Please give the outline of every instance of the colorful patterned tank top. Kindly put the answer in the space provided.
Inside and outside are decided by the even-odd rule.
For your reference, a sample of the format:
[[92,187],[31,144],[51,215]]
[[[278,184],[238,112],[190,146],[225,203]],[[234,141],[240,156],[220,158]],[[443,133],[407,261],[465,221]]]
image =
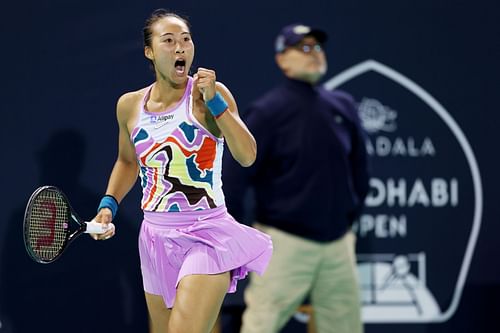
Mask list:
[[135,146],[136,154],[140,168],[140,176],[143,195],[141,206],[144,211],[169,212],[191,211],[218,207],[224,204],[224,196],[222,190],[221,171],[224,140],[213,135],[198,122],[192,113],[192,78],[190,77],[183,97],[174,107],[161,112],[147,112],[145,105],[149,98],[153,84],[149,87],[141,104],[138,121],[131,134],[131,139]]

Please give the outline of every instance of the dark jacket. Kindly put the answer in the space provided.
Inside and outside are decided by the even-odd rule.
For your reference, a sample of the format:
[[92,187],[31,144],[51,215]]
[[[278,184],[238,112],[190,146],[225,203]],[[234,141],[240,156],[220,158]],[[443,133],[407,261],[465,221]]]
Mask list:
[[287,80],[284,84],[272,90],[253,103],[242,118],[257,141],[257,161],[249,168],[242,168],[229,158],[225,159],[223,171],[224,189],[228,210],[239,221],[243,218],[245,199],[244,193],[249,186],[254,187],[256,204],[255,218],[259,222],[305,238],[317,241],[332,241],[342,236],[359,213],[368,190],[367,155],[365,145],[365,137],[358,118],[355,105],[351,96],[341,91],[328,91],[321,87],[314,87],[302,81]]

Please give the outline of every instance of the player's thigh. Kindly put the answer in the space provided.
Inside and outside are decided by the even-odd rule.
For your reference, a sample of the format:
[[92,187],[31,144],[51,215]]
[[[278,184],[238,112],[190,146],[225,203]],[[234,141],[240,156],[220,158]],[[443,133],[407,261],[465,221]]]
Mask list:
[[178,333],[184,332],[195,333],[209,333],[215,323],[221,307],[224,297],[227,292],[230,281],[230,272],[225,273],[209,275],[189,275],[182,278],[177,289],[176,298],[169,322],[169,330]]
[[166,332],[168,325],[169,318],[172,310],[166,307],[162,296],[145,293],[146,302],[150,319],[150,333],[162,333]]

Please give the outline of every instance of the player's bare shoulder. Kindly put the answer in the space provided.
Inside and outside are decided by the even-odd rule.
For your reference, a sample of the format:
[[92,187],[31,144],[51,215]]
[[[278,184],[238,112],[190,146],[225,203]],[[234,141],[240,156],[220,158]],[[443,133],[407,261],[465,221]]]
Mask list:
[[140,109],[140,105],[147,91],[147,87],[139,90],[125,93],[118,99],[116,110],[117,114],[118,121],[125,124],[129,123],[132,119],[132,122],[137,116],[138,112]]

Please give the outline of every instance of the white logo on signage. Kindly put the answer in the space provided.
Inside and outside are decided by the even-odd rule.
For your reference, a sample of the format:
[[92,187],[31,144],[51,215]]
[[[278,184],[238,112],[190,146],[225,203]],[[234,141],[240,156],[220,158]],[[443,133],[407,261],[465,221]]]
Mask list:
[[[380,174],[374,173],[370,181],[371,191],[365,202],[366,211],[355,224],[354,228],[360,239],[369,238],[376,251],[358,254],[358,266],[363,304],[363,320],[368,323],[416,323],[447,321],[455,312],[459,303],[476,243],[481,223],[483,201],[482,196],[482,186],[478,166],[472,150],[463,132],[444,107],[433,97],[421,87],[395,70],[373,60],[367,60],[344,71],[327,82],[325,88],[332,90],[366,73],[379,74],[397,84],[398,89],[403,88],[412,93],[424,109],[419,110],[418,117],[429,109],[432,115],[425,120],[430,121],[437,119],[436,126],[446,126],[443,133],[417,127],[412,123],[401,129],[403,121],[407,115],[401,107],[392,107],[391,93],[385,97],[362,96],[358,109],[360,119],[369,136],[367,143],[367,151],[380,167]],[[461,266],[456,268],[457,274],[448,284],[452,302],[438,300],[428,284],[428,278],[440,273],[428,274],[428,263],[435,255],[428,251],[423,251],[432,235],[427,234],[426,239],[415,239],[415,230],[425,223],[447,227],[448,223],[463,222],[467,217],[454,215],[455,221],[433,217],[445,211],[451,214],[461,207],[470,207],[472,224],[464,241],[465,249],[460,255]],[[454,151],[465,157],[463,164],[470,173],[470,179],[461,178],[456,175],[454,168],[436,171],[430,166],[438,157],[449,156],[448,150],[453,147],[438,144],[443,135],[448,135],[459,145]],[[392,246],[399,239],[422,243],[414,251]],[[474,200],[459,200],[462,183],[465,188],[470,187]],[[393,174],[389,176],[387,166],[394,163],[391,169]],[[383,246],[391,250],[380,251]]]
[[[427,286],[426,265],[426,257],[424,252],[404,255],[385,254],[358,255],[358,269],[362,280],[361,285],[362,297],[364,305],[363,313],[366,320],[370,322],[385,322],[408,321],[403,318],[417,318],[431,321],[441,315],[439,306]],[[411,265],[416,266],[416,275],[411,272]],[[388,313],[392,313],[392,319],[388,318]]]
[[384,105],[377,100],[372,98],[364,98],[361,102],[358,107],[360,119],[363,126],[367,132],[372,133],[382,131],[388,132],[392,132],[396,130],[396,125],[395,120],[397,117],[397,112]]

